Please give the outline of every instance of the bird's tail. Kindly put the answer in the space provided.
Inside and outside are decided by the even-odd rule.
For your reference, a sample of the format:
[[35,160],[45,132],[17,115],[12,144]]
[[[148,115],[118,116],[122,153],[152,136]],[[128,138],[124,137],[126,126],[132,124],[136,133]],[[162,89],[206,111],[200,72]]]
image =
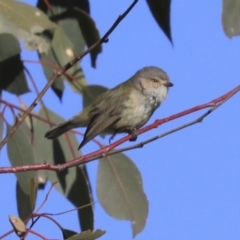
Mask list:
[[67,121],[65,122],[64,122],[54,127],[47,132],[46,131],[45,137],[49,139],[53,139],[58,137],[64,133],[72,129],[73,127],[71,121]]

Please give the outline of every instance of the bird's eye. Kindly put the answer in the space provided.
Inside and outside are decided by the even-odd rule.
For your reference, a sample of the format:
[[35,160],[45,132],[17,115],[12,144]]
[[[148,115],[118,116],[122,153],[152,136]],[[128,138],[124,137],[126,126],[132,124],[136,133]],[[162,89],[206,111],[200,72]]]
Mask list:
[[153,83],[154,82],[158,82],[159,81],[155,78],[152,78]]

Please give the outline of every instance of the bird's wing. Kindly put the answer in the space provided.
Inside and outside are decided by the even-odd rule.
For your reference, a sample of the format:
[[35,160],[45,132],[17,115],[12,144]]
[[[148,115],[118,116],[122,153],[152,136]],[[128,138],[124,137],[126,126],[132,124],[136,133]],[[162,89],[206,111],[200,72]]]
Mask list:
[[84,135],[84,137],[79,147],[79,149],[80,149],[88,142],[101,133],[110,126],[112,125],[120,119],[120,114],[122,110],[123,109],[119,106],[120,107],[113,107],[107,110],[101,110],[97,108],[93,109],[92,112],[92,116],[89,124]]

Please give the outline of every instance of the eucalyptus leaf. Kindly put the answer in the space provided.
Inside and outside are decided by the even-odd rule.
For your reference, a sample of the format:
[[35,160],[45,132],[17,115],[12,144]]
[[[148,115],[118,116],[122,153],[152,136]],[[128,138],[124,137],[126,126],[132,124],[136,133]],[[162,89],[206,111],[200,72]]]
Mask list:
[[106,233],[106,231],[100,230],[98,229],[94,231],[93,232],[89,231],[82,232],[71,237],[66,240],[92,240],[96,239],[100,237]]
[[24,223],[21,219],[16,216],[10,215],[9,218],[9,220],[16,234],[20,237],[22,237],[26,232],[26,227]]
[[[35,157],[33,149],[31,142],[31,134],[30,130],[27,125],[24,121],[20,126],[16,132],[9,140],[7,144],[7,150],[10,161],[13,167],[14,166],[21,166],[32,165],[36,163],[35,161]],[[37,180],[37,171],[27,171],[25,172],[20,172],[16,173],[17,178],[19,182],[19,184],[21,188],[25,193],[29,195],[30,193],[31,187],[31,183],[32,179]],[[10,124],[7,126],[8,132],[9,132],[11,128]]]
[[[38,119],[34,119],[34,130],[36,138],[34,136],[34,148],[36,149],[37,159],[38,163],[47,162],[51,164],[61,164],[76,157],[80,156],[80,153],[77,151],[78,143],[73,133],[69,133],[69,138],[70,142],[68,141],[65,135],[64,135],[57,139],[52,141],[45,138],[44,135],[52,126],[48,123]],[[54,186],[64,195],[68,193],[76,177],[76,172],[74,168],[70,168],[65,170],[60,173],[57,173],[53,171],[46,171],[45,173],[47,178],[53,182],[60,182]],[[64,119],[55,113],[48,109],[41,108],[39,115],[40,117],[50,121],[54,123],[59,123],[64,121]],[[70,148],[69,143],[73,144],[71,146]],[[44,151],[41,150],[44,149]]]
[[0,90],[5,90],[11,93],[18,95],[23,94],[29,92],[29,90],[26,78],[24,72],[24,67],[20,57],[20,53],[21,51],[20,46],[18,41],[13,35],[9,34],[0,34]]
[[[24,165],[26,166],[35,164],[35,157],[33,149],[31,142],[31,133],[25,121],[21,125],[16,132],[9,140],[7,144],[7,149],[9,158],[12,166],[20,166]],[[18,179],[17,184],[17,192],[16,190],[18,210],[20,217],[25,220],[31,214],[34,209],[37,192],[37,184],[36,186],[38,176],[37,171],[25,171],[16,173],[17,179]],[[11,126],[8,125],[7,129],[10,130]]]
[[37,35],[36,34],[40,33],[47,29],[53,29],[57,25],[50,21],[48,17],[39,9],[29,5],[25,3],[20,2],[11,0],[0,0],[0,23],[1,21],[0,29],[0,33],[10,33],[24,41],[27,48],[31,50],[37,48],[41,52],[47,52],[49,47],[46,41]]
[[[53,75],[54,67],[59,66],[57,62],[56,63],[56,58],[54,55],[53,49],[51,47],[47,53],[38,54],[42,63],[42,67],[47,80],[49,80],[52,76]],[[58,97],[60,99],[62,98],[64,87],[63,81],[65,80],[65,76],[61,76],[56,79],[55,80],[51,87],[54,92]],[[50,40],[45,39],[49,42],[50,45]],[[44,64],[47,63],[49,64]]]
[[118,219],[125,220],[130,220],[132,228],[133,236],[135,236],[142,231],[146,223],[147,218],[148,214],[148,202],[145,194],[143,189],[143,185],[141,175],[135,164],[125,155],[120,153],[101,159],[99,162],[97,180],[97,194],[100,202],[103,207],[108,214],[113,217]]
[[[39,55],[40,58],[43,63],[42,65],[45,75],[48,80],[52,77],[54,68],[58,68],[63,66],[72,60],[76,57],[75,49],[71,41],[60,26],[59,26],[54,33],[50,32],[44,33],[43,36],[50,44],[51,42],[51,47],[48,53],[44,53]],[[81,67],[76,62],[67,72],[67,73],[61,76],[54,81],[52,88],[58,97],[61,99],[63,94],[64,86],[63,82],[66,78],[74,90],[80,93],[82,92],[82,86],[86,86],[86,81]]]
[[[72,2],[71,6],[65,1],[61,0],[55,1],[51,1],[51,9],[47,8],[45,2],[42,0],[38,0],[37,6],[48,15],[50,19],[58,25],[58,29],[54,32],[55,31],[46,31],[42,36],[52,45],[48,54],[40,54],[41,61],[49,62],[53,64],[61,67],[74,58],[79,55],[83,52],[85,47],[85,43],[80,27],[78,19],[74,6],[82,7],[87,10],[89,9],[89,5],[87,1],[80,1]],[[81,93],[82,91],[82,86],[86,85],[86,81],[82,70],[78,63],[77,63],[69,69],[67,73],[56,80],[52,87],[52,88],[59,98],[61,99],[64,89],[63,80],[68,80],[69,84],[76,92]],[[52,76],[53,68],[44,64],[43,66],[46,77],[48,80]]]
[[[74,45],[75,53],[77,56],[83,52],[86,45],[89,47],[90,46],[100,39],[100,35],[95,23],[93,19],[91,18],[90,13],[89,1],[87,0],[75,1],[71,1],[71,4],[64,0],[51,0],[51,9],[48,8],[43,0],[38,0],[37,6],[49,16],[49,18],[60,26],[61,26],[66,35],[67,35]],[[98,55],[102,50],[102,46],[100,45],[96,48],[90,52],[91,60],[92,67],[96,67],[96,60]]]
[[67,239],[77,234],[77,232],[67,229],[61,228],[62,234],[64,239]]
[[[64,135],[52,141],[44,138],[44,134],[50,127],[50,125],[42,120],[34,119],[34,131],[37,136],[34,144],[36,151],[36,157],[39,161],[44,162],[48,162],[52,164],[63,164],[67,161],[81,156],[81,153],[77,150],[79,145],[76,138],[75,134],[71,132],[66,133],[69,136]],[[81,165],[67,169],[57,173],[53,171],[46,171],[45,174],[48,179],[52,182],[58,182],[58,184],[54,185],[59,192],[61,193],[77,207],[83,206],[92,202],[92,197],[89,179],[87,173],[85,166]],[[93,209],[92,205],[85,207],[78,210],[78,214],[80,225],[82,230],[93,229]],[[64,121],[64,119],[55,113],[48,109],[43,110],[43,107],[40,111],[39,116],[46,119],[48,118],[50,122],[60,123]],[[40,150],[44,148],[44,153]]]
[[226,35],[230,38],[240,35],[240,0],[223,0],[223,4],[222,21],[224,31]]
[[51,3],[51,9],[50,7],[49,9],[44,0],[38,0],[37,5],[37,7],[43,11],[49,18],[59,26],[68,37],[71,41],[74,47],[75,53],[77,55],[81,54],[84,50],[85,46],[85,42],[79,25],[78,18],[77,20],[78,17],[74,8],[75,7],[82,9],[88,12],[89,12],[89,4],[88,0],[75,1],[71,1],[71,5],[70,3],[64,0],[52,0]]
[[[60,66],[64,66],[64,65],[72,60],[76,57],[74,46],[69,38],[65,33],[62,28],[59,27],[55,32],[54,35],[52,43],[53,52],[56,59]],[[73,86],[76,91],[81,93],[82,91],[82,87],[86,85],[86,81],[83,73],[81,68],[80,68],[79,64],[74,64],[68,71],[68,73],[72,75],[74,77],[72,79],[68,77],[69,83]]]
[[89,179],[87,173],[85,165],[81,166],[77,166],[76,169],[76,178],[71,188],[67,197],[75,206],[81,207],[78,211],[78,215],[80,222],[81,230],[84,231],[89,230],[93,230],[94,226],[94,220],[93,205],[88,205],[89,204],[93,201],[92,198],[91,191],[89,183]]
[[172,43],[171,29],[170,22],[170,16],[171,0],[147,0],[147,3],[149,7],[151,12],[157,23],[162,30],[168,38],[171,43]]
[[34,181],[32,180],[30,184],[31,185],[30,188],[29,194],[26,194],[22,189],[19,184],[19,180],[18,182],[17,180],[16,189],[17,207],[19,216],[23,221],[30,217],[32,213],[34,210],[36,199],[37,188],[36,184],[32,185],[32,184]]
[[[77,17],[78,15],[79,22],[83,36],[88,47],[92,46],[95,43],[100,40],[100,35],[98,30],[94,21],[88,13],[81,9],[76,8],[77,12]],[[100,45],[90,52],[91,58],[91,63],[92,67],[96,67],[96,61],[98,54],[102,52],[102,46],[100,43]]]

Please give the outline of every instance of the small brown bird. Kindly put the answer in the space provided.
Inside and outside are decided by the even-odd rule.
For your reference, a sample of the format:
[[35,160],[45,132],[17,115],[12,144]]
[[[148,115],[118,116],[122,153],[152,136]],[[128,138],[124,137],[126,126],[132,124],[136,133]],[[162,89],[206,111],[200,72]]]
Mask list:
[[114,134],[126,132],[133,135],[133,139],[137,139],[136,131],[140,128],[147,122],[154,112],[167,97],[168,87],[174,86],[169,80],[168,75],[161,69],[157,67],[145,67],[138,71],[131,78],[126,81],[96,97],[96,99],[81,112],[67,121],[60,124],[48,131],[45,135],[46,138],[53,139],[58,137],[73,128],[83,127],[87,127],[82,141],[79,147],[79,149],[99,134]]

